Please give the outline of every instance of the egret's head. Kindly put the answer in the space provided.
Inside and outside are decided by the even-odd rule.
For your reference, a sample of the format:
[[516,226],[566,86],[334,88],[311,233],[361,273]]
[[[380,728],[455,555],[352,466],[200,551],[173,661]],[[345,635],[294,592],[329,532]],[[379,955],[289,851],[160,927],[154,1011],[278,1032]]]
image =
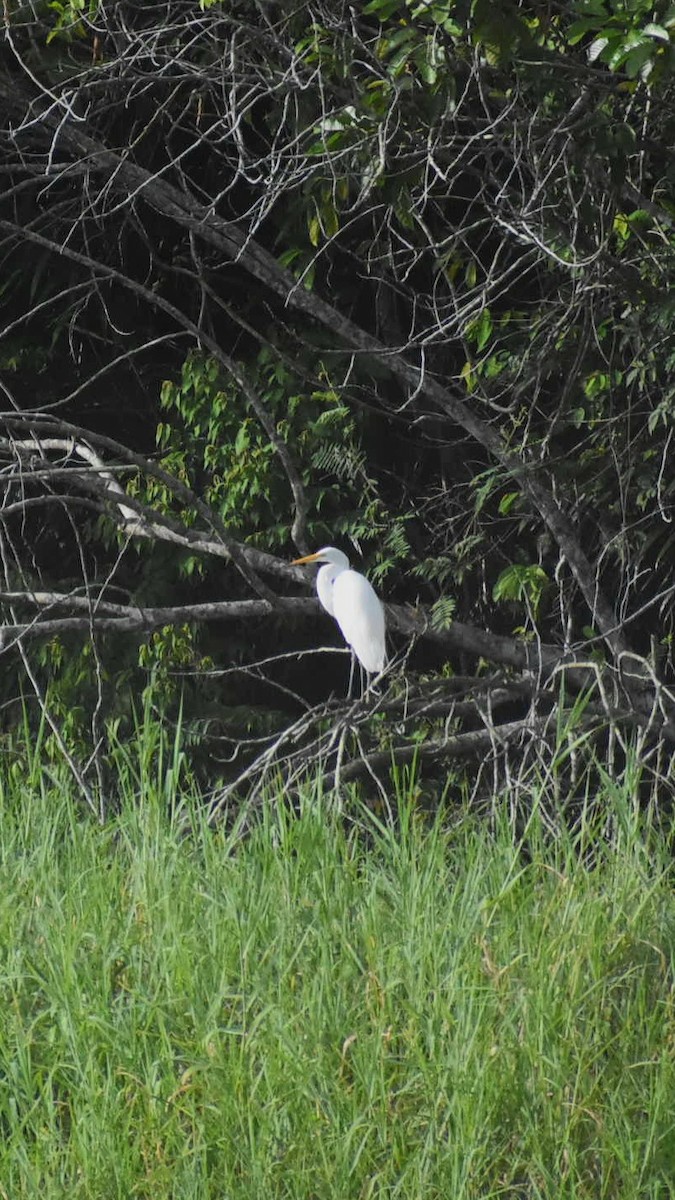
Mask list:
[[302,565],[312,563],[327,563],[346,570],[349,566],[349,560],[343,552],[334,547],[324,547],[316,552],[292,561],[292,565]]

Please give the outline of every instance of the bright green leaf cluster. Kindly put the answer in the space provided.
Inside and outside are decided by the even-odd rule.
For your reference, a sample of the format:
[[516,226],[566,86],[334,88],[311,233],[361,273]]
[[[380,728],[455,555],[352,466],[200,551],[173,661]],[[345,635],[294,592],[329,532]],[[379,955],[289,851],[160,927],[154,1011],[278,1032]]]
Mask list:
[[87,35],[87,27],[83,21],[83,17],[94,19],[100,7],[99,0],[49,0],[47,7],[57,16],[53,27],[47,35],[46,41],[48,45],[57,38],[62,38],[69,42],[73,37],[82,38]]
[[493,588],[492,596],[495,601],[506,601],[522,603],[527,603],[536,618],[544,590],[549,582],[547,574],[543,568],[536,564],[527,565],[514,563],[506,567],[500,574]]
[[581,0],[577,6],[578,16],[567,32],[568,43],[572,46],[592,38],[587,47],[588,62],[603,62],[613,71],[621,70],[631,79],[638,77],[645,81],[653,81],[661,75],[672,72],[675,67],[675,5],[667,8],[640,0],[627,4],[614,2],[609,5],[609,11],[603,0]]

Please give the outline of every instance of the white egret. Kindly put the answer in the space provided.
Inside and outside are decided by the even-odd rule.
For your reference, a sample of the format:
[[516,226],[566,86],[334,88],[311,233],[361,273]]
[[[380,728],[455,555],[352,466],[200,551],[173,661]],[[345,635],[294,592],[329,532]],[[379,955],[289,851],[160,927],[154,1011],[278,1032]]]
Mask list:
[[360,573],[350,568],[349,560],[343,552],[333,547],[325,547],[314,553],[294,560],[294,566],[315,562],[323,563],[316,578],[316,587],[319,599],[324,608],[336,621],[348,645],[362,666],[368,674],[380,673],[384,668],[386,660],[384,608],[368,580]]

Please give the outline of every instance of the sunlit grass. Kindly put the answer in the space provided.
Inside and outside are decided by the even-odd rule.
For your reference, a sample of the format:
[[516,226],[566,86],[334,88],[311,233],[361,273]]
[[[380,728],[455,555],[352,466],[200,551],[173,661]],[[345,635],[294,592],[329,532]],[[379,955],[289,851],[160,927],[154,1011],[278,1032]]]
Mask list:
[[[366,814],[347,829],[318,794],[308,795],[298,816],[271,800],[245,840],[208,830],[189,795],[178,814],[170,794],[181,767],[170,755],[157,771],[149,755],[118,755],[120,814],[102,827],[75,806],[64,778],[31,769],[29,785],[16,772],[2,783],[0,824],[2,987],[0,1034],[0,1197],[91,1198],[364,1198],[604,1197],[625,1200],[667,1196],[675,1174],[675,908],[667,849],[620,790],[613,797],[616,835],[604,844],[589,827],[549,845],[535,813],[519,848],[506,821],[490,827],[467,817],[445,831],[405,807],[395,832]],[[596,847],[592,856],[580,854],[579,838]]]

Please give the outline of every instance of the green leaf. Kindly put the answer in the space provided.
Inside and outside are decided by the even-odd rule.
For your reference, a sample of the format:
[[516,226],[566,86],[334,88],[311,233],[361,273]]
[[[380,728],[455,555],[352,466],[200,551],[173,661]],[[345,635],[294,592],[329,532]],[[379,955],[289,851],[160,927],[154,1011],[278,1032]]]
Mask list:
[[592,63],[600,56],[609,44],[609,40],[605,35],[594,40],[588,50],[588,60]]
[[339,230],[339,220],[337,212],[332,203],[326,203],[322,208],[321,214],[323,219],[323,226],[326,237],[330,238],[336,235]]
[[426,58],[423,53],[415,56],[415,62],[421,78],[428,86],[432,87],[437,82],[438,76],[438,71]]
[[626,73],[630,78],[634,78],[639,74],[644,73],[647,64],[652,65],[654,50],[652,43],[648,42],[644,42],[639,46],[632,50],[625,60],[625,67]]
[[663,26],[653,23],[649,23],[643,28],[642,33],[652,38],[663,42],[669,45],[670,39],[668,31]]
[[500,515],[508,515],[515,502],[520,498],[520,493],[516,491],[507,493],[503,496],[499,504],[498,509]]
[[536,564],[527,565],[519,564],[511,564],[502,571],[493,588],[493,599],[498,602],[503,601],[519,602],[528,601],[536,614],[543,591],[548,582],[548,577],[543,568]]
[[250,446],[250,437],[247,423],[245,423],[240,426],[236,436],[234,447],[236,453],[240,454]]
[[464,382],[468,392],[470,393],[474,390],[476,381],[475,378],[474,368],[471,362],[466,361],[460,372],[460,377]]
[[362,10],[365,15],[376,15],[381,22],[385,21],[401,8],[401,0],[369,0]]
[[627,216],[622,213],[617,213],[614,218],[613,225],[613,229],[624,242],[630,235],[630,225]]
[[493,324],[491,315],[488,308],[484,308],[477,320],[475,332],[478,350],[481,351],[489,340],[492,332]]
[[449,628],[452,624],[456,607],[455,597],[443,596],[436,601],[432,606],[430,613],[430,624],[432,629],[439,632]]
[[302,253],[302,249],[295,247],[285,251],[280,255],[278,260],[280,264],[285,267],[290,266]]
[[379,57],[384,58],[402,46],[407,48],[410,43],[419,39],[419,33],[412,27],[406,25],[391,35],[381,39],[379,45]]
[[567,37],[567,41],[569,45],[575,45],[589,33],[598,29],[598,21],[596,17],[585,17],[574,22],[570,28]]

